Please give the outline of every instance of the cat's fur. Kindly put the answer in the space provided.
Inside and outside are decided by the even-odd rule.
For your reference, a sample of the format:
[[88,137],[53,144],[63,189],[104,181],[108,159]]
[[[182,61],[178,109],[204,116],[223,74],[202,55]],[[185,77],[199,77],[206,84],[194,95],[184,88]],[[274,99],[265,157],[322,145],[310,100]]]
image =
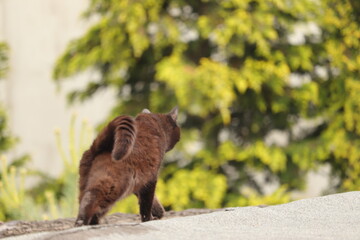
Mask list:
[[112,121],[102,130],[94,141],[89,150],[85,151],[80,162],[80,166],[79,171],[80,175],[79,188],[80,186],[79,203],[80,203],[78,216],[75,224],[76,226],[98,224],[100,220],[108,211],[116,201],[132,193],[136,195],[139,200],[141,221],[148,221],[154,218],[161,218],[164,213],[164,209],[154,194],[155,189],[160,166],[165,153],[173,148],[180,138],[180,129],[176,123],[178,110],[175,107],[169,114],[155,114],[146,109],[135,118],[128,116],[119,116]]

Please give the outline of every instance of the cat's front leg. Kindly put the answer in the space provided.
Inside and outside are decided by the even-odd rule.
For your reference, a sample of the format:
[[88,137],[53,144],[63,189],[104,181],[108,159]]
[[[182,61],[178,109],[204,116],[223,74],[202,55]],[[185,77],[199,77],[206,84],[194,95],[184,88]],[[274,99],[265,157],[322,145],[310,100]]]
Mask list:
[[156,181],[153,181],[148,183],[143,187],[142,187],[137,195],[139,199],[140,211],[141,221],[144,222],[148,221],[153,220],[152,211],[153,202],[154,198],[154,194],[156,185]]

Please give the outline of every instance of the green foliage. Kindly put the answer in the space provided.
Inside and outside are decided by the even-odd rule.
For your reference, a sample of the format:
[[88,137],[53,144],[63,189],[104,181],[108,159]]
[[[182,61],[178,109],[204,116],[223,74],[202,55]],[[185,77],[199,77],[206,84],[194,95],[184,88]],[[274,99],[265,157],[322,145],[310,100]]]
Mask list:
[[0,192],[0,221],[12,219],[40,219],[39,211],[39,207],[36,206],[30,195],[26,194],[25,183],[26,178],[29,176],[28,172],[23,168],[18,168],[14,166],[9,165],[7,160],[5,156],[0,156],[1,171]]
[[[159,194],[166,207],[177,209],[189,207],[214,207],[265,202],[272,203],[281,203],[289,200],[289,192],[306,188],[305,177],[307,172],[329,164],[336,184],[331,187],[333,191],[359,190],[360,185],[359,142],[360,128],[359,82],[360,62],[360,37],[359,5],[356,1],[340,0],[303,0],[295,1],[275,0],[179,1],[150,0],[132,1],[120,0],[114,1],[92,0],[85,17],[98,19],[86,34],[70,43],[54,68],[54,77],[59,85],[65,78],[84,71],[93,71],[98,78],[91,81],[85,89],[79,89],[69,94],[69,101],[86,100],[105,87],[118,89],[118,102],[109,118],[121,114],[137,114],[144,106],[154,111],[166,112],[176,103],[181,109],[182,140],[165,164],[159,185]],[[286,133],[288,137],[286,144],[265,141],[275,131]],[[266,183],[282,186],[272,194],[265,194],[264,183],[255,177],[258,172],[262,173]],[[300,128],[303,121],[311,122],[310,127]]]
[[220,206],[223,200],[226,189],[226,180],[225,176],[216,174],[197,167],[191,170],[181,169],[175,172],[168,181],[160,180],[159,179],[157,193],[159,198],[165,206],[170,207],[174,210],[181,210],[187,208],[198,208],[202,207],[211,208],[216,208]]

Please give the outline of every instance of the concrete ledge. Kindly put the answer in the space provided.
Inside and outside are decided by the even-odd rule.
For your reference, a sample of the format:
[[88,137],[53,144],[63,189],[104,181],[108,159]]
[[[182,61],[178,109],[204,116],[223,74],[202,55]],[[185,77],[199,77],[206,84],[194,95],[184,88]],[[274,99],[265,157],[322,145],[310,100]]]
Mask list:
[[54,232],[44,232],[6,238],[19,240],[38,239],[91,239],[95,240],[110,239],[125,239],[129,240],[136,239],[169,239],[173,240],[180,239],[248,239],[360,239],[360,191],[357,191],[295,201],[287,204],[264,207],[246,207],[225,209],[211,213],[193,216],[181,217],[143,223],[129,223],[101,225],[93,227],[83,227]]

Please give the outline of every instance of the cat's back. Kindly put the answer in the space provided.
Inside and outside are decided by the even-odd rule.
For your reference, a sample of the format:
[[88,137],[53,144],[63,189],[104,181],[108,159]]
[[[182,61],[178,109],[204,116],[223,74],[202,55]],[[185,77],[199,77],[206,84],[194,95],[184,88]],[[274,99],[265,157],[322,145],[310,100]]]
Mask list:
[[165,145],[164,135],[160,126],[159,120],[157,114],[139,114],[135,119],[135,123],[137,131],[136,138],[133,150],[129,157],[128,161],[132,163],[135,168],[141,172],[147,172],[156,173],[159,167],[160,167],[160,163],[164,155]]
[[159,123],[159,114],[149,113],[140,113],[142,114],[138,114],[135,118],[135,123],[138,128],[153,126],[151,127],[157,127]]
[[157,114],[139,114],[135,119],[135,123],[137,130],[137,134],[135,143],[135,147],[140,148],[145,148],[141,150],[147,149],[148,152],[156,151],[157,147],[158,149],[164,140],[165,135],[161,126],[161,117]]

